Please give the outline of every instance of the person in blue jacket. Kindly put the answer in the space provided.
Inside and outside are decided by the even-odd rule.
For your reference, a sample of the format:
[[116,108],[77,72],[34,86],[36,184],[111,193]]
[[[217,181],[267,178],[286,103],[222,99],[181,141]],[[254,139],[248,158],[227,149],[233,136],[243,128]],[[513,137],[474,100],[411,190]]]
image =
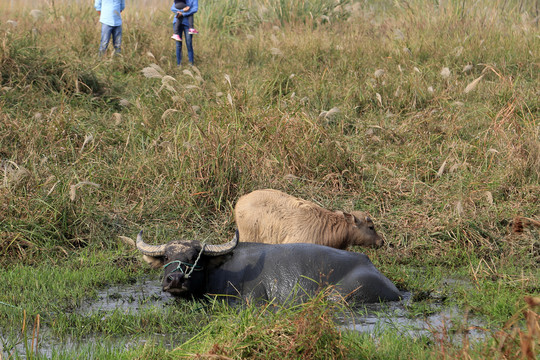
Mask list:
[[[181,30],[181,26],[182,22],[177,20],[173,27],[173,32],[172,39],[178,41],[182,41],[179,35]],[[187,18],[189,25],[189,34],[195,35],[199,33],[194,27],[194,15],[190,14],[183,17]],[[190,9],[185,2],[185,0],[174,0],[174,7],[177,9],[182,9],[180,10],[186,12]]]
[[116,55],[121,52],[122,31],[122,24],[121,13],[125,8],[125,0],[95,0],[95,8],[98,12],[100,16],[100,21],[102,25],[101,37],[99,51],[100,56],[104,55],[107,49],[110,40],[112,35],[112,40]]
[[187,7],[189,7],[188,11],[183,11],[183,9],[177,9],[174,4],[171,6],[171,10],[175,15],[173,22],[173,29],[177,22],[181,22],[179,31],[178,36],[179,34],[180,41],[176,41],[176,53],[177,65],[181,65],[182,59],[182,43],[183,35],[185,35],[185,40],[186,46],[188,53],[188,59],[190,64],[193,65],[194,63],[194,54],[192,40],[192,35],[190,32],[190,25],[189,21],[188,16],[194,14],[198,11],[198,0],[186,0],[185,2]]

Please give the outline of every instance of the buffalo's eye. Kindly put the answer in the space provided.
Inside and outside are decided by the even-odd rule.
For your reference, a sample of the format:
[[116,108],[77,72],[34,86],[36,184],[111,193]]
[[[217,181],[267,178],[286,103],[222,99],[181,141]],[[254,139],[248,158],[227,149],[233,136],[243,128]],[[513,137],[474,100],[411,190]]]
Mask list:
[[169,259],[167,255],[164,255],[164,262],[166,262],[167,263]]

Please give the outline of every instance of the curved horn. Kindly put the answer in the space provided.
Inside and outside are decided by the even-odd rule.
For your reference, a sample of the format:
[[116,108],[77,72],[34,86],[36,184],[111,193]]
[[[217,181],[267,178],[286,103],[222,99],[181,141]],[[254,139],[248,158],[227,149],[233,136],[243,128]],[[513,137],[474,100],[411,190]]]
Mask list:
[[141,230],[137,236],[136,245],[139,250],[140,251],[145,255],[155,257],[162,256],[166,253],[165,252],[166,245],[151,245],[147,244],[143,241],[142,236],[143,231]]
[[237,229],[234,236],[232,240],[224,244],[218,245],[206,245],[204,249],[204,254],[208,256],[215,256],[224,255],[229,253],[233,251],[234,248],[238,245],[239,239],[239,234]]

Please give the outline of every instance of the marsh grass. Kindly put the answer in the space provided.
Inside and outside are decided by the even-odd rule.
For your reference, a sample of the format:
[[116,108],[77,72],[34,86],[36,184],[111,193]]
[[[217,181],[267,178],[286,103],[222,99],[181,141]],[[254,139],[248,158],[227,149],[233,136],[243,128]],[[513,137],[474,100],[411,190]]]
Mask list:
[[[470,341],[467,329],[463,332],[463,337],[460,346],[456,346],[453,342],[453,337],[449,335],[449,329],[445,328],[441,331],[434,334],[436,339],[435,354],[437,357],[451,359],[484,357],[495,358],[518,359],[535,359],[537,352],[537,348],[540,336],[540,316],[537,311],[540,304],[540,298],[526,297],[524,306],[508,320],[504,327],[495,332],[485,329],[481,329],[489,335],[488,341],[479,343],[475,341]],[[524,319],[524,324],[520,321]]]
[[[538,295],[539,234],[533,225],[514,232],[511,220],[519,216],[538,220],[540,166],[538,10],[534,1],[344,2],[324,1],[207,1],[195,17],[201,34],[195,40],[196,68],[176,68],[170,39],[170,3],[164,1],[153,7],[142,0],[126,8],[122,57],[97,59],[99,27],[94,9],[79,2],[50,1],[31,16],[32,2],[15,8],[4,2],[0,25],[0,258],[2,279],[0,301],[25,309],[30,320],[40,313],[42,325],[54,322],[56,311],[68,311],[93,289],[114,282],[124,282],[144,270],[117,236],[133,237],[142,227],[159,243],[182,235],[216,243],[230,237],[234,227],[232,211],[238,196],[258,188],[277,188],[332,208],[368,210],[388,245],[376,251],[361,249],[402,289],[425,294],[441,286],[445,272],[470,278],[475,288],[448,291],[446,301],[472,309],[500,327],[523,306],[524,295]],[[6,307],[0,317],[0,324],[22,324],[22,311]],[[65,316],[65,329],[100,326],[77,323],[77,316]],[[158,358],[164,351],[148,346],[143,352]],[[142,70],[153,68],[160,76],[146,77]],[[417,276],[418,272],[440,274],[432,278]],[[147,328],[168,331],[153,321]],[[119,314],[109,326],[123,321]]]
[[337,312],[344,311],[343,305],[330,303],[325,299],[329,293],[324,291],[305,303],[295,306],[282,306],[271,303],[261,307],[248,305],[243,309],[229,307],[219,303],[213,303],[220,308],[212,320],[200,333],[178,348],[173,350],[171,355],[192,358],[210,358],[214,357],[268,359],[278,356],[287,359],[347,358],[348,350],[342,342],[342,335],[336,328],[334,321]]

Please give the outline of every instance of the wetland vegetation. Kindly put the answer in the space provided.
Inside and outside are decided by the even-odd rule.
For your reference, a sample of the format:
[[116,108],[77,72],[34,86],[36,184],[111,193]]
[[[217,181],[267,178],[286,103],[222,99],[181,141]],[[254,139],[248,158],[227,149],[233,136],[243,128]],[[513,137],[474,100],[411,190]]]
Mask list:
[[[124,13],[122,56],[97,58],[100,29],[96,12],[87,1],[1,1],[0,7],[0,359],[32,358],[153,359],[197,358],[328,359],[535,358],[539,354],[540,254],[540,108],[540,41],[538,1],[529,0],[479,1],[205,0],[195,18],[200,34],[194,39],[196,67],[176,67],[171,33],[170,1],[130,0]],[[143,228],[148,242],[163,243],[179,236],[214,243],[230,240],[234,232],[232,208],[239,196],[258,188],[275,188],[331,208],[368,211],[387,244],[379,249],[352,248],[367,254],[381,271],[409,296],[398,306],[399,316],[416,320],[451,311],[450,320],[416,331],[401,321],[375,328],[341,324],[343,318],[389,316],[396,308],[352,309],[345,304],[327,302],[322,294],[303,305],[283,309],[279,305],[228,307],[215,300],[207,303],[171,301],[157,290],[159,272],[147,268],[129,242]],[[156,283],[145,294],[137,284],[149,277]],[[106,298],[116,306],[95,305]]]

